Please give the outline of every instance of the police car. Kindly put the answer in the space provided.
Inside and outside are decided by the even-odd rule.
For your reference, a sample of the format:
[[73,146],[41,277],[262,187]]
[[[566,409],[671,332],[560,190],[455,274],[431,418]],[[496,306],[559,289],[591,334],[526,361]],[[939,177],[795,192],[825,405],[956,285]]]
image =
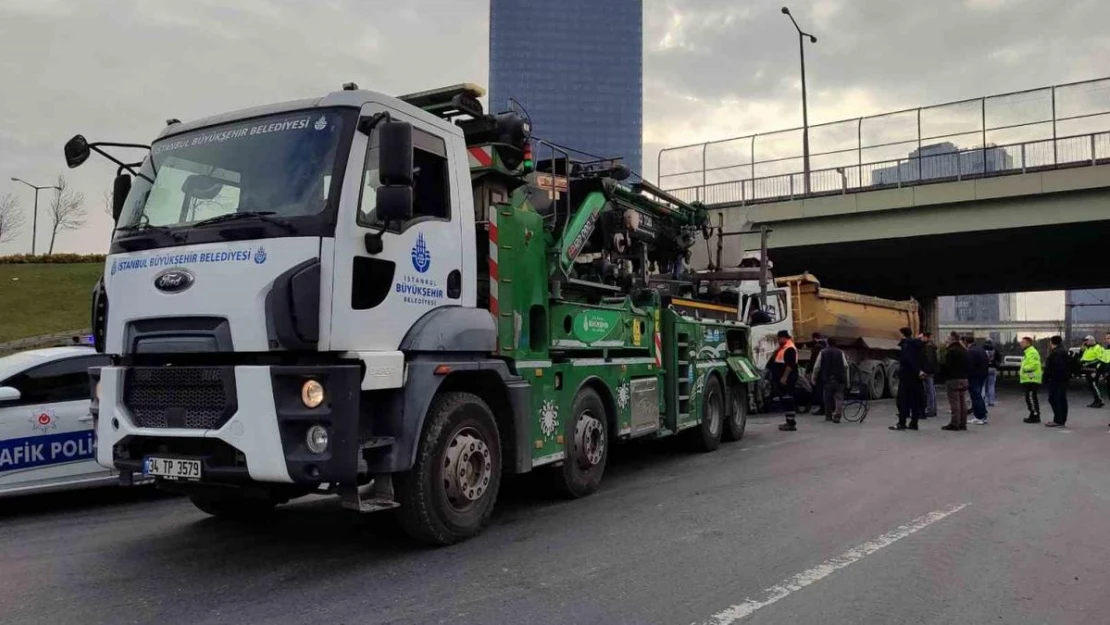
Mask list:
[[0,358],[0,496],[113,484],[119,482],[116,474],[97,464],[95,457],[95,436],[90,404],[90,384],[89,369],[108,365],[108,358],[88,347],[72,346],[27,351]]

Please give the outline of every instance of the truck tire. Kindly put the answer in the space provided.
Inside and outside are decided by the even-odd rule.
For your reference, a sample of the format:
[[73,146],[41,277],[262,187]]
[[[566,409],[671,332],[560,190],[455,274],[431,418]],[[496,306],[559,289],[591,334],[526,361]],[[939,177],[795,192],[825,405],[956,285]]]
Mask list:
[[553,477],[555,488],[562,495],[569,498],[581,498],[594,493],[600,485],[607,463],[609,443],[608,422],[605,406],[597,391],[585,386],[578,393],[573,401],[571,417],[566,421],[565,438],[566,455],[561,466],[556,469]]
[[709,374],[707,378],[701,401],[701,420],[698,426],[689,433],[695,450],[705,453],[714,451],[719,447],[726,418],[726,402],[719,378],[715,375]]
[[886,383],[887,397],[897,397],[900,379],[899,375],[900,369],[900,365],[898,361],[894,360],[889,360],[885,362]]
[[258,520],[272,514],[277,504],[276,500],[268,498],[256,498],[238,495],[193,494],[189,497],[194,506],[209,515],[222,519],[242,521]]
[[410,470],[395,476],[396,496],[400,505],[396,513],[404,531],[418,541],[435,546],[452,544],[478,534],[488,521],[495,505],[500,483],[502,457],[496,420],[488,405],[479,396],[464,392],[446,392],[434,398],[421,436],[414,466]]
[[886,386],[885,373],[883,366],[879,361],[871,360],[864,360],[859,366],[861,392],[865,395],[865,399],[873,400],[882,398]]
[[728,417],[722,432],[722,437],[725,441],[734,442],[742,439],[745,431],[748,412],[748,387],[744,384],[732,384],[728,392],[728,404],[729,408]]

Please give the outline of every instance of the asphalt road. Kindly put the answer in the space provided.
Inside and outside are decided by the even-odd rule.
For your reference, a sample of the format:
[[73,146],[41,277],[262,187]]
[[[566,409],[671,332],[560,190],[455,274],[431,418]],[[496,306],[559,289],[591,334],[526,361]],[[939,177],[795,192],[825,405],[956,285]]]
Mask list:
[[946,419],[929,419],[920,432],[890,432],[892,405],[878,401],[864,425],[826,423],[803,417],[798,433],[779,433],[774,418],[755,419],[745,440],[702,456],[665,444],[635,445],[616,454],[600,493],[575,503],[550,499],[537,479],[515,480],[505,491],[495,522],[482,537],[439,551],[417,548],[398,536],[385,518],[360,518],[324,500],[288,505],[265,526],[244,527],[208,518],[181,499],[115,491],[0,501],[0,622],[5,624],[412,623],[546,623],[651,624],[730,623],[1049,623],[1110,623],[1106,573],[1110,555],[1110,410],[1085,410],[1086,396],[1076,389],[1070,427],[1063,432],[1021,423],[1020,397],[1008,393],[991,415],[992,424],[956,434],[938,430]]

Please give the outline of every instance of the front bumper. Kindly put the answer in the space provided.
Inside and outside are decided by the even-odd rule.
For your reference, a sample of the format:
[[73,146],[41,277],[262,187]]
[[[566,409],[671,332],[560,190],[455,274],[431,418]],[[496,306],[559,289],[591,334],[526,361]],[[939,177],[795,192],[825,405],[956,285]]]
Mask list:
[[[142,473],[144,457],[151,455],[201,459],[203,482],[230,483],[253,482],[308,485],[356,483],[360,471],[359,412],[360,368],[356,363],[305,367],[261,366],[152,368],[104,367],[100,371],[100,395],[97,407],[98,463],[129,476]],[[299,395],[302,384],[310,378],[320,381],[327,391],[323,405],[313,409],[304,406]],[[316,423],[328,429],[328,447],[322,454],[312,454],[305,445],[305,431]],[[197,369],[206,369],[206,388],[197,387]],[[207,401],[202,412],[194,404]],[[215,401],[221,409],[212,410]]]

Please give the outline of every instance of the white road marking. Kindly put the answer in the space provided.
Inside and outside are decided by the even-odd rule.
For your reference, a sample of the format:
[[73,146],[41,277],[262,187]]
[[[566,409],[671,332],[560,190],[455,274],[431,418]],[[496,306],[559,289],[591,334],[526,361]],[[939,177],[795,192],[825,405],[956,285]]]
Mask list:
[[971,504],[966,503],[931,512],[895,529],[823,562],[815,567],[791,577],[776,585],[765,589],[762,597],[755,599],[750,598],[713,615],[707,623],[714,625],[728,625],[746,617],[760,609],[772,604],[817,581],[933,524],[965,508]]

